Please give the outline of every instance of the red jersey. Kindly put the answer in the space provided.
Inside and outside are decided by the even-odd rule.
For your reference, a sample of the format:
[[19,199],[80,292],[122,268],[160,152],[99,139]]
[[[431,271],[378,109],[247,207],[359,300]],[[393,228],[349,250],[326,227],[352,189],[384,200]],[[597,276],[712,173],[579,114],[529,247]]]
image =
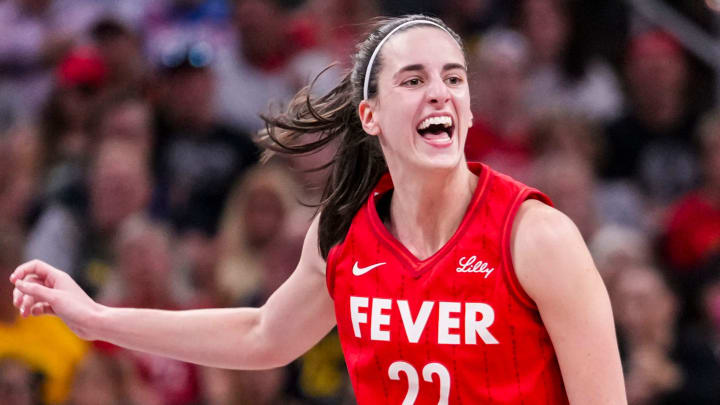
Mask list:
[[378,216],[376,199],[393,187],[388,176],[382,179],[366,203],[357,213],[344,241],[331,249],[327,263],[328,288],[334,301],[338,330],[347,366],[359,405],[538,404],[568,404],[554,348],[534,302],[522,289],[513,269],[509,243],[512,224],[520,203],[532,198],[551,204],[546,196],[480,164],[470,164],[471,170],[479,176],[478,185],[464,218],[454,235],[440,250],[425,260],[419,260],[390,234]]

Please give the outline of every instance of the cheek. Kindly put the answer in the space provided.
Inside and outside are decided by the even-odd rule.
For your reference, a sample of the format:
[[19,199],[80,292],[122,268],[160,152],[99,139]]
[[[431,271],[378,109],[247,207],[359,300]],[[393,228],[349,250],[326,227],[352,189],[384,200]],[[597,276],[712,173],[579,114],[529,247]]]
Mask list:
[[471,99],[468,91],[464,91],[454,97],[454,106],[462,125],[466,128],[470,126],[472,120],[471,103]]
[[412,127],[413,120],[416,114],[416,110],[412,107],[410,103],[404,103],[398,102],[394,103],[390,102],[384,104],[382,111],[378,120],[380,131],[385,137],[386,142],[393,142],[394,139],[400,138],[400,134],[407,131],[407,129]]

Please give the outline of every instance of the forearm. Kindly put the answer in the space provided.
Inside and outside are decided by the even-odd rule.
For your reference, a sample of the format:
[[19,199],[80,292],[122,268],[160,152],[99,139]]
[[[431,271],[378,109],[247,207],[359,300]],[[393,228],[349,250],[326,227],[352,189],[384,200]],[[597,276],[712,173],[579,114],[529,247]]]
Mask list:
[[9,278],[17,286],[13,292],[13,302],[24,316],[50,314],[58,315],[79,337],[88,340],[104,340],[122,347],[214,367],[245,369],[271,368],[287,364],[308,350],[330,331],[335,322],[333,302],[325,289],[324,263],[317,248],[317,232],[309,232],[298,268],[268,300],[262,308],[237,308],[176,311],[107,307],[94,302],[68,274],[41,261],[33,260],[18,267]]
[[106,341],[125,348],[146,352],[203,365],[222,368],[251,369],[271,368],[282,365],[283,360],[275,358],[271,349],[279,344],[262,332],[261,309],[252,308],[201,309],[195,310],[173,311],[146,309],[101,307],[92,321],[92,335],[98,340]]

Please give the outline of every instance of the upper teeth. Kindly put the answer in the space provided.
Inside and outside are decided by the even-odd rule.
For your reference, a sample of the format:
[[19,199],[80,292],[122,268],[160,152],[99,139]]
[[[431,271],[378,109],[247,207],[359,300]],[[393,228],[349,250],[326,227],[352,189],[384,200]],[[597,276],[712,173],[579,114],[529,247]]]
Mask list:
[[438,116],[436,117],[431,117],[426,119],[419,124],[418,129],[421,130],[428,128],[431,125],[442,125],[447,128],[452,126],[452,118],[448,116]]

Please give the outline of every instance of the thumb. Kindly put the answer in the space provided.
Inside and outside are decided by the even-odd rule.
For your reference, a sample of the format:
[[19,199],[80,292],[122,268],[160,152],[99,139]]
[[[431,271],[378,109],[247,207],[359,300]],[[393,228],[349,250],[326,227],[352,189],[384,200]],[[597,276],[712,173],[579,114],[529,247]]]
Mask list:
[[22,281],[16,281],[15,287],[23,293],[29,295],[33,297],[38,301],[44,301],[50,303],[54,302],[55,295],[55,291],[38,283]]

